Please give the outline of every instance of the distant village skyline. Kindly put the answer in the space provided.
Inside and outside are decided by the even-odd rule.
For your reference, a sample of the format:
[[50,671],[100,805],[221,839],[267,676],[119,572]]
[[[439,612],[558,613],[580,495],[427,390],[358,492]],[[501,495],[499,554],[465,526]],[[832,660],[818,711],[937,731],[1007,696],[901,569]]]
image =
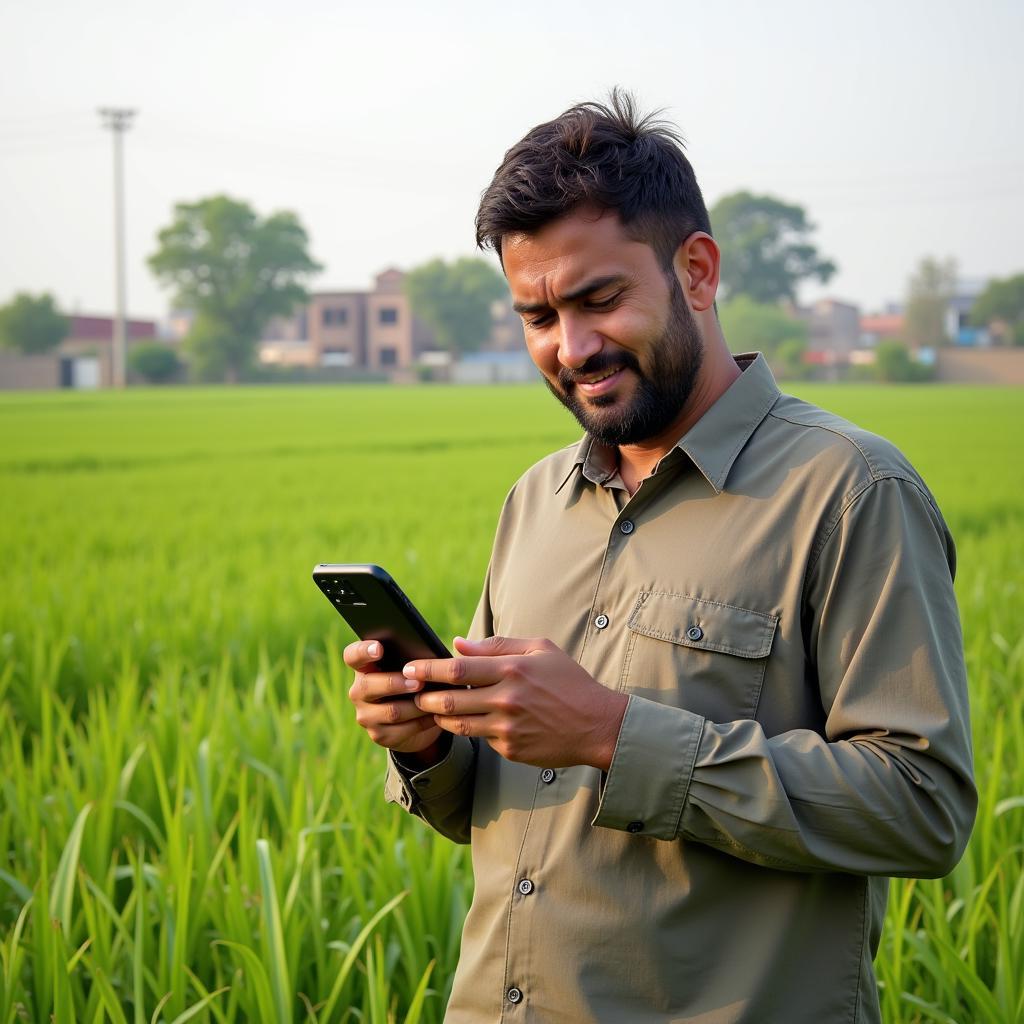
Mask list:
[[[899,293],[874,305],[858,302],[855,297],[837,293],[826,285],[805,282],[800,285],[800,291],[814,292],[813,297],[801,297],[798,306],[808,308],[822,301],[836,301],[855,306],[866,316],[899,314],[905,307],[907,281]],[[375,271],[370,272],[364,283],[335,286],[322,280],[322,274],[307,289],[309,298],[337,293],[349,293],[371,290],[374,281],[381,273],[391,270],[398,270],[404,273],[414,268],[391,261]],[[172,303],[169,295],[163,311],[135,309],[129,297],[128,318],[137,321],[151,321],[155,323],[167,323],[184,311]],[[79,304],[68,306],[60,304],[58,296],[58,304],[64,314],[91,317],[111,317],[113,301],[91,305]],[[980,292],[994,276],[966,275],[957,273],[957,291]],[[12,294],[0,297],[0,305],[12,298]],[[41,291],[56,294],[54,289],[41,289]],[[1024,272],[1024,255],[1022,255],[1022,266],[1020,272]],[[480,258],[487,258],[481,254],[476,253]],[[913,269],[908,272],[908,281]]]
[[926,9],[871,0],[812,6],[797,0],[694,5],[652,0],[626,18],[613,0],[560,4],[521,0],[514,11],[460,0],[444,0],[441,10],[404,0],[381,7],[308,0],[259,7],[240,30],[237,5],[215,0],[151,11],[122,0],[14,6],[0,35],[5,91],[0,134],[0,302],[19,291],[52,291],[63,309],[102,313],[114,308],[111,133],[103,130],[99,107],[127,107],[138,112],[124,138],[127,232],[127,308],[132,316],[163,316],[171,303],[144,266],[176,203],[223,193],[249,202],[260,214],[292,209],[310,233],[310,251],[326,268],[311,284],[314,291],[361,289],[385,266],[411,268],[437,255],[449,259],[474,252],[473,221],[479,196],[504,153],[526,130],[580,100],[600,98],[616,83],[634,92],[643,110],[660,109],[681,131],[708,204],[742,187],[802,205],[816,226],[815,245],[840,266],[831,283],[801,289],[803,302],[829,295],[873,311],[902,300],[907,279],[922,257],[956,258],[963,278],[1005,277],[1024,268],[1024,142],[1019,40],[1024,37],[1024,6],[1014,0],[937,0]]

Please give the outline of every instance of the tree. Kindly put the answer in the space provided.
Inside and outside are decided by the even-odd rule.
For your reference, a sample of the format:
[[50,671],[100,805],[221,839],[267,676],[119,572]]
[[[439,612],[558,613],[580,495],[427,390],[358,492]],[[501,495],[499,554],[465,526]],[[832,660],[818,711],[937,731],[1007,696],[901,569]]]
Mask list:
[[827,283],[837,269],[833,262],[822,257],[809,239],[814,227],[801,206],[787,203],[771,196],[740,191],[721,198],[710,211],[714,234],[722,253],[721,281],[726,298],[746,295],[758,303],[776,303],[783,300],[796,301],[797,286],[804,280],[813,278]]
[[992,333],[1004,336],[1011,344],[1024,345],[1024,274],[1018,274],[1008,278],[992,280],[977,298],[971,310],[970,317],[973,324],[980,327],[986,326],[993,329]]
[[491,326],[491,305],[508,292],[500,274],[486,261],[473,257],[463,257],[449,264],[438,257],[407,272],[404,281],[404,287],[414,314],[431,327],[441,345],[453,354],[475,350],[487,339]]
[[271,317],[289,314],[306,296],[303,280],[322,268],[307,254],[307,234],[293,212],[276,212],[262,220],[248,204],[221,195],[175,206],[173,222],[158,233],[159,249],[149,257],[149,266],[161,283],[176,290],[175,305],[195,311],[196,318],[185,344],[193,357],[193,369],[204,378],[236,381],[252,360],[259,337]]
[[181,363],[175,351],[166,344],[158,342],[147,342],[133,347],[129,353],[128,362],[132,372],[147,382],[157,384],[166,383],[175,378],[181,369]]
[[0,308],[0,345],[28,355],[49,353],[68,335],[69,322],[58,310],[53,296],[47,292],[35,297],[28,293],[17,293],[11,302]]
[[953,259],[941,260],[927,256],[920,263],[908,283],[904,330],[908,341],[912,347],[929,347],[941,345],[948,341],[945,322],[947,311],[955,290],[956,264]]
[[792,316],[778,305],[758,303],[743,294],[721,304],[719,308],[719,317],[723,333],[732,352],[762,351],[779,376],[793,377],[804,373],[803,354],[807,350],[808,330],[806,323]]

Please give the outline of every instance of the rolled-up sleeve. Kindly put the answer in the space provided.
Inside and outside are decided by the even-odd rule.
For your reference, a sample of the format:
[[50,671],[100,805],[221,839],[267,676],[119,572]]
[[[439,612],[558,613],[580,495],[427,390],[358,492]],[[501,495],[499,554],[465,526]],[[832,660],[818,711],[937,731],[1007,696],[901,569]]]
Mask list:
[[942,876],[954,867],[966,846],[976,809],[963,646],[953,584],[955,560],[952,540],[930,496],[914,480],[883,476],[854,495],[824,535],[808,572],[802,620],[810,675],[816,679],[825,716],[824,730],[796,729],[769,736],[756,720],[713,723],[689,712],[632,696],[594,824],[637,832],[665,840],[680,839],[703,842],[751,862],[782,869],[923,877]]

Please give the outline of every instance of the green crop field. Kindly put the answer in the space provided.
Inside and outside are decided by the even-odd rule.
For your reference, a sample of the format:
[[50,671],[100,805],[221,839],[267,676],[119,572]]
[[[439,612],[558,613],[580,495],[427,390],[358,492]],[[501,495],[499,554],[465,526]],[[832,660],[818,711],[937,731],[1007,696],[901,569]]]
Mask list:
[[[119,395],[54,394],[0,397],[0,1022],[440,1021],[471,888],[467,856],[381,799],[384,757],[352,722],[340,652],[349,634],[308,578],[317,561],[375,561],[388,567],[445,637],[465,629],[476,600],[500,503],[513,480],[538,457],[576,437],[575,426],[541,388],[347,388],[134,391]],[[877,963],[886,1021],[1024,1022],[1024,642],[1024,392],[939,388],[801,387],[799,393],[897,441],[934,489],[959,544],[958,581],[972,691],[980,812],[969,852],[947,880],[893,882],[887,925]]]

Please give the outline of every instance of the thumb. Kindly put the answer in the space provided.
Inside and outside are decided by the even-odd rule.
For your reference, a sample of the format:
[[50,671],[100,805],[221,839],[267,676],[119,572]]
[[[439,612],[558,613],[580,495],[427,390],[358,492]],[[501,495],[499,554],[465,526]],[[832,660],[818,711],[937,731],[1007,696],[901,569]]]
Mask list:
[[471,641],[461,637],[454,637],[454,645],[457,653],[467,656],[495,656],[528,654],[533,648],[533,642],[527,639],[496,636],[492,636],[478,641]]

